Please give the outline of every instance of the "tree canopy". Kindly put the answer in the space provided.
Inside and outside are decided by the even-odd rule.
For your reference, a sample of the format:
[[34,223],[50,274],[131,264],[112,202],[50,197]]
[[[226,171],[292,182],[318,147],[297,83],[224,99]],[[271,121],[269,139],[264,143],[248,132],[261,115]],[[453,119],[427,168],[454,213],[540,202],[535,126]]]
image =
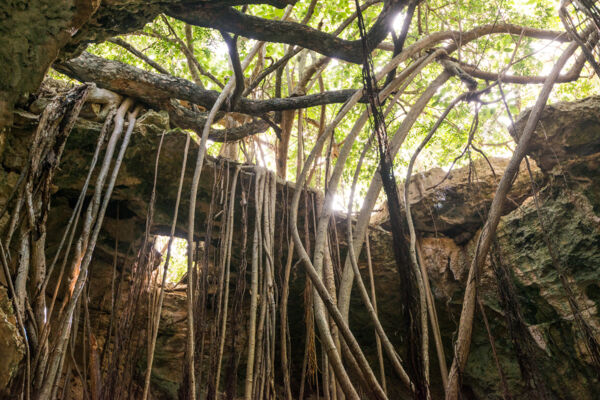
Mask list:
[[[240,128],[239,134],[217,140],[233,141],[256,134],[252,139],[245,139],[243,146],[255,151],[248,161],[275,167],[277,141],[283,129],[287,150],[279,157],[291,160],[282,174],[293,180],[297,172],[298,160],[305,158],[315,139],[354,91],[362,88],[360,49],[354,1],[344,1],[333,4],[313,1],[299,1],[291,6],[284,3],[240,5],[229,7],[180,4],[172,7],[139,30],[91,46],[86,50],[102,59],[95,59],[87,55],[55,65],[57,70],[82,81],[92,81],[105,88],[136,97],[154,107],[171,109],[171,123],[200,132],[207,112],[230,77],[234,75],[230,54],[240,61],[252,55],[244,71],[243,93],[235,105],[228,105],[236,122],[221,117],[221,126]],[[502,76],[502,86],[510,111],[516,116],[535,101],[541,83],[560,53],[570,40],[562,25],[555,2],[515,0],[494,2],[471,1],[418,3],[407,20],[408,4],[398,0],[385,6],[382,2],[368,1],[362,7],[369,34],[377,48],[373,53],[374,66],[381,69],[394,55],[394,38],[401,34],[405,21],[408,27],[404,47],[409,56],[399,64],[397,72],[407,68],[435,49],[446,49],[444,57],[455,62],[482,87]],[[489,155],[508,155],[514,146],[508,131],[510,123],[497,86],[486,95],[486,105],[460,104],[450,114],[418,161],[417,170],[439,166],[448,168],[461,153],[472,131],[472,145],[457,162],[461,166],[469,159]],[[465,90],[458,79],[452,79],[437,91],[412,129],[396,160],[396,171],[402,176],[412,152],[456,94]],[[433,62],[423,67],[396,98],[390,98],[391,108],[387,120],[389,132],[395,132],[412,105],[444,67],[440,62]],[[570,100],[596,91],[598,83],[590,67],[580,55],[570,61],[562,83],[553,94],[552,100]],[[351,127],[364,108],[356,106],[336,128],[330,150],[335,155]],[[349,187],[353,170],[370,133],[367,125],[361,132],[348,159],[343,178]],[[368,182],[376,167],[376,152],[369,152],[358,182]],[[290,116],[281,111],[300,110]],[[218,155],[218,144],[210,150]],[[362,196],[367,188],[361,183]],[[181,100],[174,105],[170,99]]]

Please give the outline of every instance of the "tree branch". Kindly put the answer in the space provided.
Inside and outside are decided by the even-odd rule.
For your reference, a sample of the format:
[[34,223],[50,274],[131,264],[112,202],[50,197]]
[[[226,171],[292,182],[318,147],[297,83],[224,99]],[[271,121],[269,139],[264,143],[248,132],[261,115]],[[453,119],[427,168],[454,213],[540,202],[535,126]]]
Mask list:
[[[326,33],[299,23],[284,21],[275,21],[244,14],[232,8],[206,8],[199,5],[186,6],[176,5],[169,8],[168,15],[193,25],[221,30],[258,40],[296,45],[318,52],[325,55],[353,63],[361,63],[363,50],[360,40],[351,41],[338,38],[334,35]],[[385,4],[383,10],[367,35],[367,41],[371,49],[375,48],[387,35],[392,20],[405,4],[405,0],[391,0]]]
[[185,45],[188,51],[184,51],[190,73],[194,82],[203,88],[204,86],[199,76],[199,69],[196,65],[197,60],[193,56],[194,52],[194,48],[192,26],[188,24],[185,24],[185,30],[184,28],[186,38]]
[[108,40],[108,41],[121,47],[128,51],[152,67],[160,73],[165,74],[170,74],[164,68],[138,50],[133,46],[125,41],[119,38],[112,38]]
[[[520,84],[544,84],[548,77],[546,76],[531,76],[509,75],[504,75],[497,72],[491,72],[483,71],[472,65],[460,62],[459,64],[464,71],[468,73],[472,77],[489,81],[496,81],[500,79],[505,83]],[[585,55],[580,55],[576,60],[574,65],[565,73],[558,76],[555,83],[565,83],[575,81],[579,78],[586,60]]]
[[[265,132],[270,126],[268,122],[264,120],[256,120],[237,127],[225,129],[211,129],[208,138],[215,142],[225,142],[236,141],[246,137]],[[168,106],[169,118],[172,123],[183,129],[190,129],[196,132],[201,133],[205,125],[207,114],[206,112],[196,112],[182,106],[178,106],[173,102]]]
[[[180,48],[184,53],[188,62],[190,70],[191,72],[193,69],[191,65],[192,63],[200,74],[205,76],[212,80],[216,84],[221,88],[225,87],[216,77],[209,72],[205,70],[196,58],[194,54],[193,47],[183,42],[183,41],[177,34],[164,15],[161,15],[163,21],[166,25],[171,33],[174,37],[173,39],[157,34],[157,37],[164,39],[162,40],[172,41],[178,44]],[[187,23],[186,26],[190,26]],[[190,40],[189,43],[193,43]],[[204,87],[200,84],[199,86]],[[187,30],[186,33],[187,36]]]
[[[555,41],[563,43],[572,41],[565,32],[560,31],[537,29],[509,23],[498,23],[494,24],[488,24],[476,27],[471,30],[463,32],[454,30],[450,31],[437,32],[433,32],[424,37],[413,44],[423,48],[424,49],[433,47],[437,43],[447,40],[451,40],[452,44],[447,48],[449,52],[455,51],[459,46],[463,46],[468,43],[481,37],[492,34],[507,34],[516,35],[538,39]],[[381,43],[378,48],[384,50],[393,51],[395,46],[391,43]]]
[[[189,101],[210,110],[219,95],[217,91],[203,89],[188,80],[168,75],[161,75],[142,70],[126,64],[101,58],[88,53],[84,53],[78,57],[69,61],[53,64],[56,70],[82,82],[94,82],[100,87],[122,94],[136,98],[156,108],[161,108],[165,101],[172,98]],[[343,103],[355,93],[355,89],[346,89],[326,92],[318,94],[294,97],[259,100],[240,99],[239,104],[231,110],[250,115],[261,115],[273,111],[291,110],[335,103]]]
[[221,31],[220,32],[227,45],[229,56],[234,73],[235,79],[235,88],[228,100],[228,107],[230,110],[236,106],[240,99],[244,91],[244,77],[237,47],[237,40],[238,36],[236,35],[232,38],[227,32]]

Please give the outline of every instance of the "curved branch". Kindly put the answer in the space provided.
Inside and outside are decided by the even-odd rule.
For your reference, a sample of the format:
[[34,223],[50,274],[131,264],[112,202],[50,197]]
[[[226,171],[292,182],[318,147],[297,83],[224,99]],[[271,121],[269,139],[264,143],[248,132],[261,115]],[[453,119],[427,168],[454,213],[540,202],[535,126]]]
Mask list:
[[[217,7],[240,6],[244,6],[256,4],[263,4],[270,5],[277,8],[282,9],[290,5],[295,5],[298,0],[203,0],[199,1],[194,1],[194,4],[201,5],[205,7]],[[184,1],[177,1],[184,6],[189,6],[191,2],[183,0]]]
[[[269,121],[260,119],[255,121],[244,124],[238,127],[223,129],[217,129],[211,128],[208,139],[214,142],[227,142],[240,140],[245,137],[265,132],[270,126]],[[200,133],[204,126],[206,119],[206,113],[194,112],[183,107],[169,108],[169,119],[172,124],[183,129],[190,129]],[[74,127],[75,131],[83,131],[92,135],[96,136],[101,133],[103,124],[98,122],[85,119],[80,117],[76,121]],[[38,118],[35,114],[19,115],[23,119],[22,128],[32,129],[36,127],[38,122]],[[163,128],[157,126],[156,128]]]
[[218,87],[223,88],[224,86],[214,75],[204,69],[194,54],[193,42],[193,38],[191,30],[191,25],[185,23],[185,34],[187,43],[182,40],[178,35],[164,15],[161,15],[163,21],[168,28],[171,34],[174,38],[172,38],[158,34],[157,37],[163,40],[178,44],[180,48],[183,52],[187,60],[189,66],[190,72],[194,78],[194,82],[198,84],[200,87],[204,88],[198,77],[194,68],[202,75],[207,77],[215,83]]
[[152,67],[160,73],[165,74],[170,74],[164,68],[138,50],[133,46],[125,41],[119,38],[112,38],[108,40],[108,41],[119,46],[123,48],[137,57]]
[[[548,77],[546,76],[533,76],[511,75],[504,75],[497,72],[489,72],[481,70],[475,66],[461,62],[460,64],[461,68],[471,76],[475,78],[482,79],[488,81],[497,81],[501,78],[502,82],[516,84],[544,84]],[[558,76],[555,83],[565,83],[575,81],[579,79],[581,72],[586,61],[586,56],[583,54],[576,58],[575,64],[564,74]]]
[[[258,40],[296,45],[313,50],[324,55],[336,58],[353,63],[361,63],[363,55],[362,45],[360,40],[351,41],[338,38],[331,34],[294,22],[269,20],[244,14],[232,8],[213,9],[198,5],[188,6],[176,5],[169,8],[168,15],[193,25],[221,30]],[[387,36],[392,18],[403,8],[406,2],[402,0],[390,0],[384,7],[378,18],[367,35],[367,40],[370,48],[374,48]]]
[[[258,86],[263,79],[289,61],[293,57],[303,50],[301,46],[297,46],[288,50],[285,55],[260,73],[245,90],[244,95],[245,96]],[[357,12],[355,12],[345,20],[344,20],[332,34],[332,35],[337,36],[357,17]],[[371,6],[382,1],[380,0],[368,0],[360,7],[362,12]]]
[[228,108],[230,109],[236,106],[244,91],[244,77],[237,47],[237,40],[238,36],[236,34],[233,38],[226,32],[220,31],[222,37],[227,44],[230,61],[233,68],[235,79],[235,88],[228,100]]
[[[452,48],[448,51],[455,51],[458,45],[462,46],[485,35],[496,34],[507,34],[516,35],[538,39],[555,41],[563,43],[572,41],[566,32],[560,31],[539,29],[508,23],[498,23],[494,24],[488,24],[479,26],[464,32],[454,30],[438,32],[433,32],[414,43],[419,43],[425,46],[422,48],[429,48],[438,43],[447,40],[453,40]],[[394,47],[393,43],[380,43],[378,48],[382,50],[393,51]]]
[[[265,132],[270,126],[268,122],[264,120],[259,120],[250,122],[237,127],[225,129],[211,129],[209,134],[208,139],[214,142],[230,142],[239,140],[246,137]],[[169,108],[169,118],[172,123],[183,129],[190,129],[198,132],[202,132],[206,121],[206,113],[195,112],[182,106],[176,106],[170,103]]]

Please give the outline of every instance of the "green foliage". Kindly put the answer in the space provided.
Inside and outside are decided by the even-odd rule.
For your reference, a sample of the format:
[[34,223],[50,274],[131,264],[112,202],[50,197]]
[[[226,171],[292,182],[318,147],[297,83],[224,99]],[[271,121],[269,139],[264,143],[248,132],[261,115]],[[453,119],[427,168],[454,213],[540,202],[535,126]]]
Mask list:
[[[183,277],[187,271],[187,242],[185,239],[174,237],[171,246],[170,259],[167,274],[167,283],[172,284],[177,284]],[[169,236],[155,236],[154,246],[157,251],[161,253],[161,263],[158,269],[160,275],[160,279],[162,279],[162,272],[166,262],[167,252],[167,248],[169,240]]]
[[[501,0],[493,1],[471,0],[432,0],[422,3],[412,22],[407,40],[407,46],[433,32],[452,30],[465,31],[486,24],[511,23],[534,28],[562,30],[555,1],[549,0]],[[504,72],[510,75],[546,75],[565,45],[552,42],[505,34],[495,34],[482,37],[462,47],[451,55],[464,62],[477,66],[483,71]],[[475,105],[462,103],[452,111],[420,156],[415,167],[415,172],[436,166],[447,168],[465,147],[473,119]],[[191,80],[190,64],[163,18],[159,17],[141,31],[122,38],[175,75]],[[514,145],[508,131],[510,122],[498,89],[494,88],[481,99],[487,102],[480,107],[478,128],[472,142],[488,156],[508,156]],[[434,97],[409,134],[396,160],[397,179],[404,179],[408,162],[415,149],[449,103],[467,89],[453,77]],[[200,64],[224,84],[232,73],[228,59],[227,48],[217,31],[192,26],[194,55]],[[387,119],[389,136],[397,130],[407,111],[429,84],[441,71],[441,67],[435,63],[426,67],[406,89]],[[355,11],[354,0],[340,0],[335,2],[317,2],[315,10],[307,25],[330,33]],[[323,91],[362,87],[362,67],[332,59],[322,73]],[[536,100],[540,85],[502,84],[513,119]],[[301,52],[288,63],[283,73],[282,92],[284,96],[291,94],[302,73],[302,69],[322,57],[312,52]],[[550,101],[572,100],[597,93],[598,78],[557,85]],[[249,83],[260,69],[266,68],[284,55],[290,46],[277,43],[267,43],[262,58],[257,57],[244,73]],[[303,110],[303,160],[307,156],[317,137],[321,106]],[[152,68],[122,48],[111,43],[90,46],[89,50],[100,56],[121,61],[148,70]],[[343,175],[343,196],[347,196],[359,156],[371,133],[367,124],[354,144]],[[363,196],[377,167],[378,157],[374,146],[367,154],[361,170],[357,196]],[[298,172],[296,165],[299,149],[298,124],[295,120],[288,155],[288,179],[294,180]],[[339,146],[365,107],[361,105],[354,108],[337,128],[334,135],[335,146]],[[273,165],[273,150],[277,140],[272,129],[256,137],[267,164]],[[277,20],[284,16],[285,11],[266,5],[250,5],[244,12],[258,17]],[[271,74],[249,97],[256,99],[274,98],[276,94],[275,74]],[[305,16],[311,0],[299,0],[288,19],[299,23]],[[383,4],[377,4],[364,11],[365,22],[370,27],[381,11]],[[239,57],[243,60],[256,41],[239,37],[238,43]],[[185,23],[166,17],[176,35],[185,42]],[[375,69],[382,67],[390,58],[390,52],[377,50],[374,54]],[[331,122],[342,105],[327,105],[325,115],[326,123]],[[339,37],[357,40],[357,27],[353,22]],[[463,165],[482,155],[469,150],[456,164]],[[313,176],[312,184],[323,183],[325,161]],[[214,82],[202,75],[202,83],[209,89],[221,90]],[[311,82],[308,93],[318,93],[321,89],[318,82]],[[210,147],[210,154],[218,155],[221,145],[215,144]],[[255,145],[254,161],[263,162]],[[405,68],[414,60],[409,60],[398,68]],[[248,150],[254,145],[248,140],[245,145]],[[584,69],[584,76],[592,72]],[[480,82],[481,89],[487,83]]]

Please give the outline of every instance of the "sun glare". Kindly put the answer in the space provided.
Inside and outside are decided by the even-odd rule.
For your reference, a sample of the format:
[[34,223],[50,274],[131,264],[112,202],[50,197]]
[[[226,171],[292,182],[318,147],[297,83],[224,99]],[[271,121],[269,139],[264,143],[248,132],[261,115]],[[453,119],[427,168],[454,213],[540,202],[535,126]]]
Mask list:
[[393,21],[393,28],[396,33],[400,32],[404,23],[404,22],[406,15],[405,13],[401,12],[397,14]]

